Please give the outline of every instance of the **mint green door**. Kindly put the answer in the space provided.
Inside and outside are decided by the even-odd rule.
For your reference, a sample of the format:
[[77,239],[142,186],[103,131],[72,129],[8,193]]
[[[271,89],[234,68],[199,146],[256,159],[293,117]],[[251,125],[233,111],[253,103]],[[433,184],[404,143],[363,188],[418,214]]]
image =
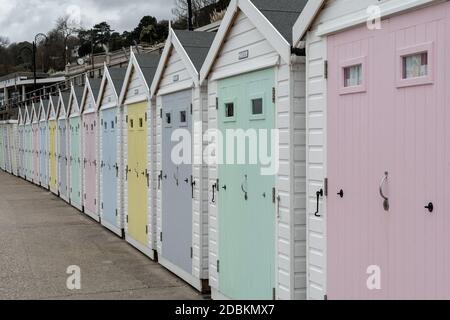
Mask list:
[[[270,152],[272,147],[270,138],[275,125],[275,107],[272,101],[272,92],[275,82],[273,68],[222,80],[219,84],[218,128],[224,136],[223,163],[219,165],[219,284],[221,293],[232,299],[272,299],[275,285],[275,223],[276,213],[272,193],[275,186],[275,175],[262,175],[259,154],[260,144]],[[249,136],[256,136],[256,140],[247,138],[226,138],[235,129],[241,129]],[[237,141],[245,142],[245,162],[238,161]],[[226,151],[234,140],[234,161]],[[253,156],[257,156],[257,161],[250,161]],[[260,130],[266,131],[267,135],[260,134]]]

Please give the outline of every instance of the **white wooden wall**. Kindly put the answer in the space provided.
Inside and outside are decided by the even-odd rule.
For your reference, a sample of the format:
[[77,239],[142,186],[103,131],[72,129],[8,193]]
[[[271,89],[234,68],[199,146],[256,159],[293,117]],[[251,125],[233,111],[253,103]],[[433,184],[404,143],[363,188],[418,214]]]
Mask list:
[[[298,61],[291,66],[283,62],[276,67],[276,105],[277,111],[276,126],[280,131],[280,150],[279,157],[280,167],[276,182],[277,191],[281,198],[280,205],[280,216],[276,224],[276,255],[275,259],[276,273],[276,293],[278,299],[306,299],[306,249],[305,236],[306,232],[305,203],[305,190],[304,186],[306,173],[305,166],[305,149],[304,122],[305,112],[304,89],[298,88],[294,89],[294,84],[302,84],[305,72],[303,62]],[[214,79],[215,75],[226,74],[232,75],[241,74],[240,70],[248,70],[251,65],[263,65],[262,61],[269,61],[272,57],[276,59],[278,54],[265,38],[241,11],[237,17],[231,29],[213,68],[210,78]],[[210,284],[214,289],[219,289],[219,279],[215,263],[218,259],[218,212],[216,204],[209,203],[209,252]],[[208,123],[210,129],[217,128],[217,119],[216,102],[218,82],[210,79],[208,86]],[[209,200],[212,196],[211,187],[218,178],[217,166],[210,166],[208,176]],[[238,61],[238,52],[249,49],[249,59]]]

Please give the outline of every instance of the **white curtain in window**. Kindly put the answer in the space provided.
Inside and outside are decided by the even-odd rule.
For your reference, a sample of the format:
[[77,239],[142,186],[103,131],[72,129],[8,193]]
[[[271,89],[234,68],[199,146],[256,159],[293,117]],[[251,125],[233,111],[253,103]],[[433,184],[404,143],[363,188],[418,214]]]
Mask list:
[[357,66],[353,66],[345,68],[345,87],[349,87],[361,85],[362,83],[362,65],[355,65]]
[[405,79],[425,76],[427,75],[427,53],[421,53],[423,54],[418,54],[404,57],[404,77]]

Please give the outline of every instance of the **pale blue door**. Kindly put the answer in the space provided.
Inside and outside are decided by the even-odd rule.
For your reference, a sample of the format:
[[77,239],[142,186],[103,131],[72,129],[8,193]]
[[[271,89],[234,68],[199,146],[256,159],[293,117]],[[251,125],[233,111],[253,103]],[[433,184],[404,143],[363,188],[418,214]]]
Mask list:
[[117,226],[117,179],[118,175],[117,152],[117,132],[116,125],[117,127],[116,108],[106,110],[102,111],[102,135],[103,133],[102,160],[101,168],[103,175],[102,187],[103,192],[102,196],[103,218],[105,221],[114,226]]

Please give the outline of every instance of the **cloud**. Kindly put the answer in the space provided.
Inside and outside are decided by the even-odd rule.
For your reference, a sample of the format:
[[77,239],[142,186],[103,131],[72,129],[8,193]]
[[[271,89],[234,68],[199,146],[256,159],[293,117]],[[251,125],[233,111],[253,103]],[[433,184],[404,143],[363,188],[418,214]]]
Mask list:
[[119,32],[126,30],[131,30],[135,28],[142,17],[146,15],[151,15],[161,19],[167,19],[171,18],[171,10],[173,6],[173,0],[0,0],[1,11],[0,18],[0,35],[8,37],[13,42],[26,41],[31,41],[36,33],[42,32],[45,33],[53,27],[58,18],[69,13],[75,16],[77,21],[79,21],[83,27],[88,28],[99,22],[106,21],[111,25],[113,29]]

